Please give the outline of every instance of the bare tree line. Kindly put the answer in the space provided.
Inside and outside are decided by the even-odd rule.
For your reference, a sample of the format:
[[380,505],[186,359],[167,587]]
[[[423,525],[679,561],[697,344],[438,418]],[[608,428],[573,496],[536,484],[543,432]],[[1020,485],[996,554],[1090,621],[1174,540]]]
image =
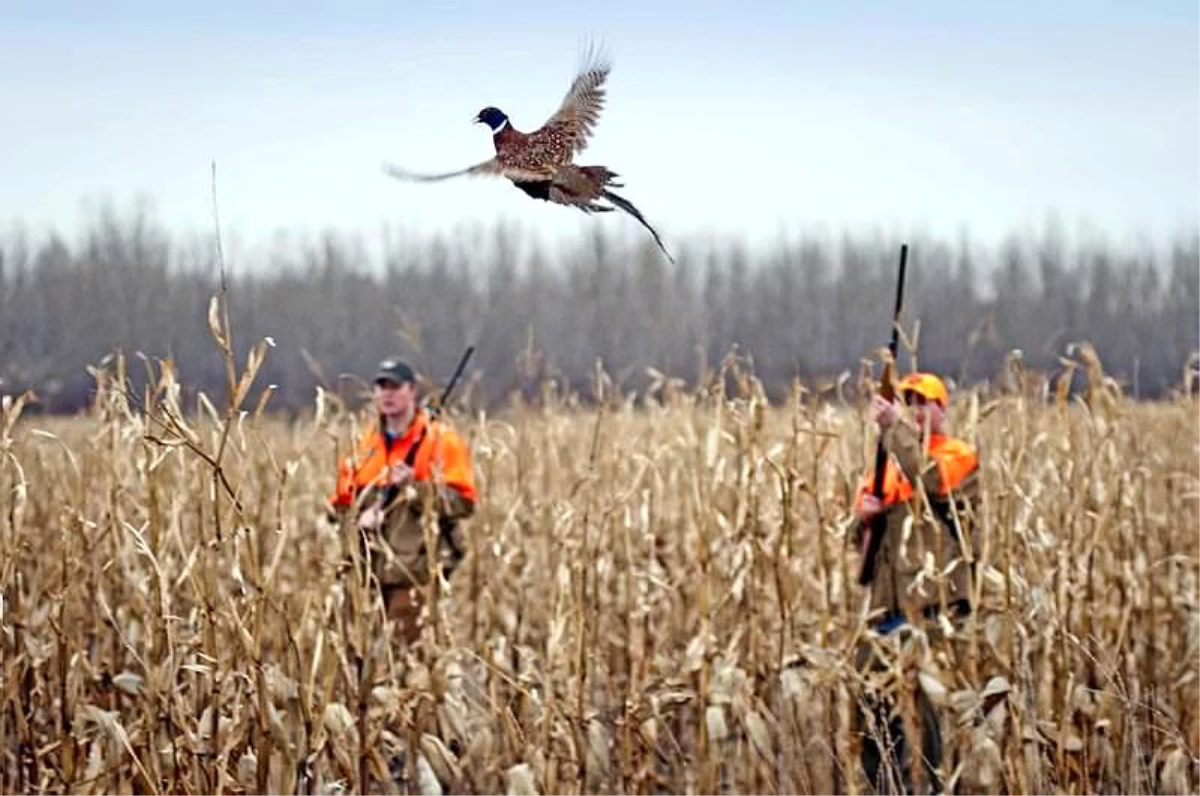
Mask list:
[[[782,396],[795,376],[809,384],[851,370],[886,341],[900,241],[868,236],[804,236],[752,244],[740,241],[679,247],[675,267],[639,238],[634,245],[598,234],[561,253],[536,246],[502,225],[451,240],[431,236],[388,240],[378,261],[363,255],[362,241],[327,236],[300,248],[271,252],[264,262],[234,262],[229,283],[230,312],[239,356],[265,335],[275,340],[258,382],[279,387],[271,406],[295,409],[311,405],[317,385],[349,395],[368,377],[380,358],[395,353],[409,357],[433,379],[446,379],[466,344],[474,344],[472,399],[482,404],[506,401],[514,391],[533,391],[546,376],[585,391],[598,362],[630,390],[646,384],[648,367],[693,383],[737,345],[772,394]],[[1069,342],[1087,340],[1095,346],[1107,370],[1143,398],[1158,397],[1179,383],[1184,362],[1200,345],[1200,234],[1180,234],[1163,257],[1148,249],[1130,252],[1100,241],[1069,244],[1053,223],[1037,233],[1011,234],[999,247],[986,249],[969,240],[911,239],[905,314],[908,328],[918,321],[921,364],[968,383],[994,378],[1010,350],[1021,349],[1029,368],[1053,370]],[[70,412],[87,406],[94,385],[86,368],[119,349],[132,361],[170,357],[188,387],[223,395],[224,368],[206,323],[207,302],[219,284],[211,245],[174,239],[140,211],[123,218],[106,209],[74,244],[55,234],[36,241],[16,230],[0,236],[0,393],[36,390],[44,411]]]

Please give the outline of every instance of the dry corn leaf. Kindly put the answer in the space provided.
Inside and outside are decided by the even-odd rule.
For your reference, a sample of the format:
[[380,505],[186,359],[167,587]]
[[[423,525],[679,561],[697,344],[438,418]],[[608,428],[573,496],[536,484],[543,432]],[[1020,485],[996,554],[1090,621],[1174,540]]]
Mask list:
[[124,671],[112,677],[112,681],[115,686],[127,694],[132,696],[136,696],[140,693],[143,681],[141,676],[129,671]]
[[251,750],[246,750],[239,759],[238,764],[238,780],[243,789],[249,793],[254,793],[257,789],[257,768],[258,766],[256,754]]
[[751,742],[752,747],[761,761],[770,761],[773,756],[773,746],[769,729],[765,721],[757,711],[752,709],[745,713],[742,718],[743,725]]
[[726,721],[724,708],[717,705],[710,705],[706,711],[706,715],[707,731],[710,742],[719,743],[727,739],[729,735],[729,731]]
[[441,796],[444,790],[430,763],[424,754],[417,754],[416,775],[418,792],[424,796]]
[[281,667],[272,663],[264,665],[263,674],[270,700],[277,706],[285,704],[297,698],[299,694],[299,687],[296,680],[284,673]]
[[948,700],[948,691],[938,678],[935,673],[923,669],[918,672],[918,678],[920,686],[925,693],[935,705],[940,706],[947,704]]
[[589,771],[605,777],[609,772],[611,739],[607,727],[600,721],[593,719],[588,724],[588,759]]
[[439,738],[425,732],[420,739],[420,751],[440,781],[452,789],[456,788],[462,777],[462,771],[457,756],[452,753]]
[[505,791],[508,796],[539,796],[540,792],[538,788],[532,767],[526,763],[521,763],[511,767],[504,772],[504,781]]
[[1191,776],[1195,767],[1190,757],[1183,749],[1175,748],[1166,757],[1162,765],[1161,778],[1163,793],[1173,795],[1191,794],[1196,792]]

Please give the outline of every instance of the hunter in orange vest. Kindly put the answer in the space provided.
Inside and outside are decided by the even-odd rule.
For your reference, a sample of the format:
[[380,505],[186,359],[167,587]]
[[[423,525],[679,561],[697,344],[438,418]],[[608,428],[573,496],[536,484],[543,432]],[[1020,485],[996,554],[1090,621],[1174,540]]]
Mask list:
[[[882,499],[874,497],[874,469],[867,471],[856,492],[851,535],[865,552],[872,533],[884,533],[869,581],[872,630],[857,649],[856,664],[866,683],[879,674],[886,681],[897,652],[893,642],[905,626],[920,624],[934,641],[941,638],[938,617],[942,615],[956,625],[970,613],[974,568],[980,548],[972,520],[979,484],[979,456],[972,445],[947,433],[946,416],[949,394],[943,381],[932,373],[909,373],[896,385],[908,411],[876,394],[872,410],[887,452]],[[938,770],[942,757],[942,737],[938,717],[927,695],[918,687],[915,693],[920,734],[918,751],[911,748],[885,685],[876,693],[872,687],[855,712],[855,724],[863,734],[861,754],[864,771],[874,792],[888,792],[893,786],[912,793],[915,760],[923,757],[925,781],[937,784],[947,772]],[[876,717],[873,726],[867,726],[866,708]],[[888,740],[876,734],[887,726]]]
[[355,451],[340,462],[335,491],[327,500],[331,513],[352,512],[367,541],[373,573],[380,586],[391,619],[398,621],[398,635],[410,644],[418,637],[422,589],[429,581],[429,562],[421,516],[429,505],[437,516],[439,531],[435,555],[447,577],[465,553],[458,522],[473,514],[478,496],[469,449],[459,435],[441,420],[435,421],[416,402],[416,376],[410,366],[397,360],[384,360],[376,373],[372,395],[378,419],[361,437]]
[[[930,373],[910,373],[899,382],[898,391],[911,411],[911,418],[903,417],[899,405],[875,395],[873,410],[889,456],[885,469],[882,501],[873,495],[874,471],[867,472],[858,487],[854,507],[856,522],[852,530],[864,550],[875,515],[886,513],[887,524],[871,582],[871,608],[884,610],[880,630],[888,630],[898,622],[931,615],[942,607],[936,575],[964,552],[961,546],[964,515],[954,519],[951,500],[962,510],[976,498],[979,461],[976,450],[967,442],[949,435],[945,429],[948,392],[942,380]],[[949,607],[961,611],[968,610],[970,567],[964,562],[947,577],[945,598]],[[915,487],[919,482],[939,523],[922,522],[923,516],[914,516],[910,539],[906,544],[905,521],[911,514],[922,515]],[[925,572],[929,565],[926,553],[936,555],[940,546],[942,554],[931,572]]]

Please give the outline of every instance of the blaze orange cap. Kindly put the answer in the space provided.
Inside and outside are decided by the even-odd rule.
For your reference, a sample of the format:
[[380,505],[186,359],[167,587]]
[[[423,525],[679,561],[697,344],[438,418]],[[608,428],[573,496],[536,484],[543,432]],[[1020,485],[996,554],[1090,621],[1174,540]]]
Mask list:
[[900,393],[914,392],[929,400],[939,402],[943,408],[948,405],[948,391],[943,381],[932,373],[915,372],[907,375],[901,380],[898,386]]

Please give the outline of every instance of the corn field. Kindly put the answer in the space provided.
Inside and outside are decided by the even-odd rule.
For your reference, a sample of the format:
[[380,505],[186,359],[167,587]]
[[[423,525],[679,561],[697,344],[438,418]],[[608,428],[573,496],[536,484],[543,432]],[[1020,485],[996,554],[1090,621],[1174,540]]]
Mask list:
[[[170,365],[145,363],[154,377],[141,395],[125,391],[130,363],[116,356],[94,369],[96,400],[77,417],[22,416],[24,397],[6,395],[0,425],[0,656],[0,786],[8,793],[580,793],[865,792],[851,715],[861,684],[852,653],[864,630],[865,596],[856,581],[857,553],[847,540],[852,490],[872,459],[874,440],[866,403],[811,393],[797,381],[787,402],[770,404],[752,370],[732,356],[696,388],[662,375],[638,395],[622,394],[598,367],[590,396],[558,391],[549,381],[534,403],[450,417],[472,447],[482,502],[466,528],[470,553],[449,581],[432,584],[422,640],[407,650],[392,642],[379,597],[363,574],[356,528],[328,522],[321,506],[368,410],[321,391],[309,411],[291,420],[270,412],[270,391],[254,378],[272,348],[263,340],[239,367],[216,303],[209,324],[225,356],[228,396],[181,405],[181,385]],[[1079,395],[1043,393],[1030,372],[1000,391],[955,393],[949,414],[953,431],[979,446],[984,470],[979,609],[965,626],[972,664],[959,670],[930,655],[905,664],[937,704],[946,746],[945,777],[957,792],[1190,793],[1200,785],[1200,661],[1198,408],[1190,383],[1167,401],[1128,400],[1085,345],[1074,362],[1089,388]]]

